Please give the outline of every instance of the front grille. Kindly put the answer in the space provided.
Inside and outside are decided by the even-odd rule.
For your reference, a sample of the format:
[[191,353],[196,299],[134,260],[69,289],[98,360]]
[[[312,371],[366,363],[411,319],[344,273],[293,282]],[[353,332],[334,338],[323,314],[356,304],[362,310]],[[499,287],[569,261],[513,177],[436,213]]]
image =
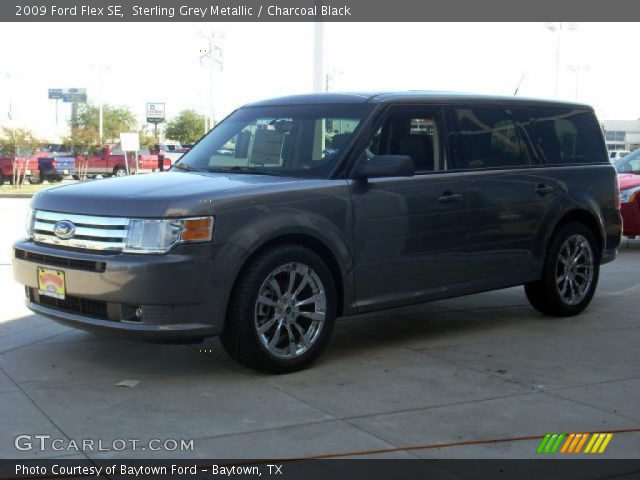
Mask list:
[[29,297],[32,302],[36,304],[57,309],[62,311],[79,314],[99,319],[108,319],[106,302],[86,299],[67,295],[64,300],[59,299],[38,294],[37,289],[32,289],[29,293]]
[[[126,238],[129,219],[120,217],[108,217],[83,215],[37,210],[35,214],[34,225],[34,241],[42,243],[89,250],[112,251],[118,252],[123,249]],[[54,234],[54,224],[64,220],[73,223],[75,230],[72,237],[68,239],[63,239]]]
[[45,255],[19,249],[15,249],[15,254],[16,258],[39,263],[45,265],[58,266],[81,270],[91,271],[101,273],[106,270],[106,262],[74,259],[49,255]]

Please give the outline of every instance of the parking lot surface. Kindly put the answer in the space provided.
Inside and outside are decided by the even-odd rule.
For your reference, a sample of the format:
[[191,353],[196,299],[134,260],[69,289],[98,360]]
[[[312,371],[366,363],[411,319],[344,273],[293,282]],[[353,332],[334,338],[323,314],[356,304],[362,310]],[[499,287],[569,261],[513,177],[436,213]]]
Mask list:
[[[215,338],[198,345],[163,345],[132,342],[74,330],[35,315],[25,308],[23,289],[11,277],[11,242],[22,235],[28,199],[2,199],[0,241],[0,407],[3,429],[0,454],[3,458],[39,457],[140,458],[288,458],[350,452],[353,457],[394,458],[534,458],[540,440],[508,440],[518,437],[543,435],[548,432],[603,432],[640,427],[640,240],[625,241],[617,261],[602,268],[599,287],[591,307],[577,318],[548,318],[537,313],[528,304],[521,287],[353,317],[339,321],[329,348],[309,370],[278,377],[246,370],[231,361]],[[640,433],[616,433],[602,458],[638,458]],[[15,436],[44,434],[64,440],[63,449],[17,450],[14,445]],[[149,439],[157,439],[156,448],[168,440],[193,440],[193,450],[149,450]],[[102,443],[103,450],[76,452],[67,442],[87,439]],[[477,440],[497,440],[501,442],[403,450],[397,447],[453,444]],[[124,451],[104,450],[122,445],[117,439],[127,440]],[[130,379],[129,387],[115,384]],[[140,440],[135,451],[130,440]]]

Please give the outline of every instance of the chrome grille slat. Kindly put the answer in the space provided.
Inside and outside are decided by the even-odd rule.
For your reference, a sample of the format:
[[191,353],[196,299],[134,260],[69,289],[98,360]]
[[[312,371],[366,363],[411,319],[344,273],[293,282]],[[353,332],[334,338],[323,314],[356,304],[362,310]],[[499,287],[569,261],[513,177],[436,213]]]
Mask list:
[[[122,251],[126,240],[129,219],[120,217],[113,217],[95,216],[36,210],[34,213],[35,217],[34,226],[34,241],[42,243],[72,248],[101,251],[110,251],[115,252]],[[63,239],[56,236],[53,232],[55,223],[64,220],[72,222],[76,227],[74,236],[69,239]]]
[[[84,236],[104,238],[126,238],[126,229],[106,229],[83,227],[77,226],[75,232],[75,236]],[[34,225],[34,229],[37,231],[53,232],[53,228],[56,222],[48,223],[44,223],[37,220]]]
[[121,217],[114,217],[94,216],[74,214],[37,210],[36,215],[36,220],[47,220],[55,222],[62,220],[67,220],[72,222],[77,225],[109,226],[127,226],[129,223],[129,219]]

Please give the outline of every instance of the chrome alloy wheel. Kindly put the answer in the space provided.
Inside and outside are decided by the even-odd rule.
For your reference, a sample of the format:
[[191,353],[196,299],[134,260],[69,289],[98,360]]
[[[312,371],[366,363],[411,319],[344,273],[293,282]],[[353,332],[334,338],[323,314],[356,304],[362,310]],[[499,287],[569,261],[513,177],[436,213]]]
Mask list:
[[292,262],[278,267],[269,274],[261,285],[255,305],[254,324],[261,343],[269,353],[279,358],[288,359],[298,357],[308,351],[317,340],[324,325],[326,313],[326,294],[325,289],[319,277],[310,267],[300,263]]
[[588,295],[593,281],[594,269],[594,257],[591,246],[586,238],[578,233],[569,237],[563,244],[559,252],[556,267],[556,286],[562,300],[569,305],[575,305],[579,303]]

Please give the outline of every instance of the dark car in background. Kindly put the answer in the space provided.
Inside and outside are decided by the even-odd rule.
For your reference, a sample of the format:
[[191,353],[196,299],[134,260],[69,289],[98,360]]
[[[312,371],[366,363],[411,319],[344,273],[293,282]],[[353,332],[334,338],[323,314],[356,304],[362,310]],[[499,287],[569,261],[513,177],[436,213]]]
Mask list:
[[622,236],[616,171],[608,160],[603,134],[591,107],[582,104],[445,93],[402,92],[374,94],[321,94],[286,97],[245,105],[217,126],[166,173],[128,177],[48,189],[32,198],[27,238],[15,243],[14,276],[25,287],[28,307],[37,313],[76,327],[153,340],[191,341],[217,334],[232,357],[250,367],[281,373],[307,367],[327,345],[337,317],[520,285],[534,308],[548,315],[576,316],[590,304],[598,282],[600,265],[614,260]]

